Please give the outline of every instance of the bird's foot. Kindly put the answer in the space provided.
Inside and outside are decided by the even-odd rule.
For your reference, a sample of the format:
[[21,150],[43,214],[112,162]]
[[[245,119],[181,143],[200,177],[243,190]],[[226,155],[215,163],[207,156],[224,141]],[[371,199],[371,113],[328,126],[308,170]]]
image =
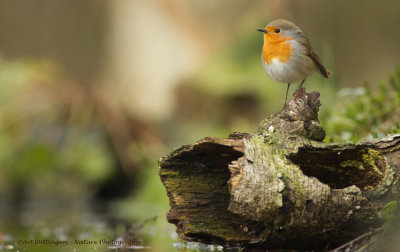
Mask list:
[[288,107],[287,103],[284,103],[283,107],[282,108],[279,113],[281,113]]
[[293,97],[298,98],[304,97],[306,95],[305,88],[300,87],[298,88],[297,88],[293,94]]

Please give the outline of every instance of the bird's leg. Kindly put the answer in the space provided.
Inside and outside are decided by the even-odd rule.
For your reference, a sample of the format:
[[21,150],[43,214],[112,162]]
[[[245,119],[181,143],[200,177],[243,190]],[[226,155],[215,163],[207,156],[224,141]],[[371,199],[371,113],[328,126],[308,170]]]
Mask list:
[[304,83],[306,79],[303,79],[300,84],[298,88],[299,89],[301,89],[303,84]]
[[305,89],[302,88],[302,86],[305,81],[305,79],[303,79],[300,84],[298,88],[295,91],[293,95],[296,98],[300,98],[305,95]]
[[291,84],[292,83],[288,83],[287,89],[286,92],[285,100],[284,105],[281,111],[281,112],[285,109],[288,95],[289,88]]

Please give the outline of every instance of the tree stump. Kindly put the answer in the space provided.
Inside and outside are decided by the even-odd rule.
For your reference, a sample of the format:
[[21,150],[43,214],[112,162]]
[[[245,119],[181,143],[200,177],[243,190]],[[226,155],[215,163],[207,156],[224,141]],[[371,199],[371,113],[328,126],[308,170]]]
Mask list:
[[305,93],[304,89],[298,89],[284,110],[263,120],[257,133],[235,133],[226,138],[217,138],[207,137],[193,144],[180,147],[159,161],[159,174],[168,194],[171,208],[167,216],[168,221],[176,225],[178,236],[185,240],[224,245],[228,247],[237,246],[251,248],[276,249],[321,249],[338,246],[372,228],[382,225],[377,213],[388,203],[398,198],[400,190],[399,182],[400,164],[400,134],[392,135],[383,138],[361,143],[324,143],[325,132],[318,122],[319,92]]

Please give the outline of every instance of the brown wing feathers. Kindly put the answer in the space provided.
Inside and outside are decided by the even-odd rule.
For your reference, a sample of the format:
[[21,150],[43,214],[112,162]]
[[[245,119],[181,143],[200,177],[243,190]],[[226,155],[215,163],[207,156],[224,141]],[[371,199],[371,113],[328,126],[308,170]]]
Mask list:
[[328,78],[331,73],[322,63],[320,58],[319,58],[318,54],[311,49],[308,54],[309,56],[313,61],[319,71],[323,77]]
[[315,52],[311,46],[311,44],[308,39],[300,29],[298,32],[298,37],[300,37],[296,40],[301,43],[306,49],[306,50],[308,53],[307,55],[312,59],[319,72],[320,72],[323,77],[328,78],[331,73],[323,64],[320,58],[316,52]]

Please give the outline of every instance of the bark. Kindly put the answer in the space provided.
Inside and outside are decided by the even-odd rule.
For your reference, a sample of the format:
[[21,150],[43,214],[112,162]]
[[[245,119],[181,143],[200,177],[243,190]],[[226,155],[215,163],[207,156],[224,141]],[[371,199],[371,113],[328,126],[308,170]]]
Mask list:
[[168,221],[176,225],[179,236],[184,240],[218,244],[231,247],[236,246],[256,248],[301,249],[319,249],[338,246],[360,235],[370,228],[382,224],[377,214],[386,204],[398,198],[399,193],[400,153],[400,134],[361,143],[322,143],[325,133],[318,121],[319,96],[317,92],[306,94],[302,88],[296,92],[284,110],[264,120],[261,124],[257,133],[234,133],[228,138],[205,138],[192,145],[182,146],[160,160],[159,174],[168,194],[171,208],[167,216]]

